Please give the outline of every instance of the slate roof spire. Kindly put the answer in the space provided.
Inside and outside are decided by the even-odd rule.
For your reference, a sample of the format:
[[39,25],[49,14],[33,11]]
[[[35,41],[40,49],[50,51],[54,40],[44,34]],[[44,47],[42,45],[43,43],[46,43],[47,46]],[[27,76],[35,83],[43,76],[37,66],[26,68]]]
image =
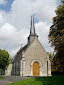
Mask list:
[[35,31],[34,19],[33,12],[32,10],[31,22],[30,33],[28,39],[28,44],[30,44],[36,36],[37,38],[38,36]]
[[36,33],[35,32],[35,28],[34,21],[33,10],[32,11],[31,22],[30,34],[31,35],[35,35]]

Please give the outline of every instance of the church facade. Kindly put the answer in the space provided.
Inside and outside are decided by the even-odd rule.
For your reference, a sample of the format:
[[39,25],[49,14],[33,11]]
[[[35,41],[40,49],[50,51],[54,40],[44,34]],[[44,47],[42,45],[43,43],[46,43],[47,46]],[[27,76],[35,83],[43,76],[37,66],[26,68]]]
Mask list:
[[13,75],[24,76],[50,76],[51,74],[51,62],[50,62],[48,53],[47,53],[41,44],[38,39],[38,36],[35,31],[34,20],[34,18],[32,14],[31,23],[30,34],[28,38],[28,42],[26,46],[20,48],[18,52],[16,54],[13,59],[12,63],[11,67],[12,65],[11,73],[9,73]]

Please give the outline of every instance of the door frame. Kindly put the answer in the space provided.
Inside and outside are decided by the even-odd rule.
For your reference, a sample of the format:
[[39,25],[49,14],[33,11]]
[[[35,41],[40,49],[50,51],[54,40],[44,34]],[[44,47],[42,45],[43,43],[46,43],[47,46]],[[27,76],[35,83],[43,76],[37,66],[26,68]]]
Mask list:
[[42,64],[39,60],[32,60],[30,65],[31,69],[31,76],[33,76],[33,63],[37,62],[39,65],[39,76],[41,76],[41,72]]

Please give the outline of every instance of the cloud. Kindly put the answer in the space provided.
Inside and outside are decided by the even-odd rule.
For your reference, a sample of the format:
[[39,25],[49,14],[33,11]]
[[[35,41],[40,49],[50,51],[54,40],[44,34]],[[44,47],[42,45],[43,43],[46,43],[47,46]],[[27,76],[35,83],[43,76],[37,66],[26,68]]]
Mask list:
[[46,50],[47,51],[51,52],[49,51],[51,51],[50,44],[48,44],[48,36],[47,38],[49,31],[49,29],[52,23],[52,19],[55,15],[55,12],[54,12],[56,8],[57,5],[56,2],[57,4],[56,0],[43,0],[45,1],[41,0],[21,0],[17,1],[19,0],[14,0],[14,1],[11,6],[11,11],[9,12],[0,11],[0,47],[1,49],[5,49],[8,50],[11,56],[14,56],[16,52],[17,52],[21,45],[19,44],[21,44],[25,45],[27,42],[27,36],[28,38],[30,28],[29,28],[32,12],[32,5],[33,7],[33,13],[36,14],[35,18],[36,18],[40,21],[37,23],[35,23],[36,32],[39,36],[39,39],[41,43]]
[[0,11],[0,25],[4,23],[5,19],[4,20],[3,15]]
[[21,27],[24,28],[28,29],[28,25],[30,24],[30,17],[32,14],[32,5],[33,5],[34,13],[35,14],[37,14],[37,18],[42,21],[47,21],[47,22],[49,25],[52,21],[52,17],[56,15],[55,14],[54,10],[55,10],[57,5],[56,4],[56,0],[43,0],[45,1],[41,0],[34,0],[34,1],[32,4],[32,0],[22,0],[24,1],[21,0],[17,1],[19,0],[15,0],[12,5],[11,10],[8,14],[5,14],[5,17],[7,21],[8,22],[14,25],[15,26],[17,27],[15,28],[21,29]]
[[[24,46],[25,45],[27,41],[26,36],[28,36],[28,31],[30,30],[21,29],[23,30],[17,31],[17,29],[15,27],[8,23],[5,23],[0,29],[0,48],[3,49],[3,48],[8,50],[11,54],[12,52],[11,56],[13,56],[15,52],[16,53],[18,50],[16,52],[16,48],[17,49],[21,46],[22,42]],[[11,49],[11,52],[10,51]],[[13,52],[14,52],[14,53],[13,53]]]
[[48,39],[49,29],[50,25],[47,24],[47,22],[38,21],[40,22],[35,24],[36,30],[37,33],[39,37],[39,41],[40,41],[42,45],[45,49],[47,52],[51,52],[49,51],[53,52],[53,48],[51,48],[49,43],[47,42],[49,42]]
[[8,2],[5,0],[0,0],[0,6],[2,4],[6,4]]

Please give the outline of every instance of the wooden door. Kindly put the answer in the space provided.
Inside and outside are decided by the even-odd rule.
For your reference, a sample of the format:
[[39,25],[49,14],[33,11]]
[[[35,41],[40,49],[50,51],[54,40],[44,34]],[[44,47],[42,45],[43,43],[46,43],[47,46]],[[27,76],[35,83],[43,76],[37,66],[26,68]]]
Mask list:
[[33,76],[39,76],[39,65],[36,61],[34,64],[33,62]]

